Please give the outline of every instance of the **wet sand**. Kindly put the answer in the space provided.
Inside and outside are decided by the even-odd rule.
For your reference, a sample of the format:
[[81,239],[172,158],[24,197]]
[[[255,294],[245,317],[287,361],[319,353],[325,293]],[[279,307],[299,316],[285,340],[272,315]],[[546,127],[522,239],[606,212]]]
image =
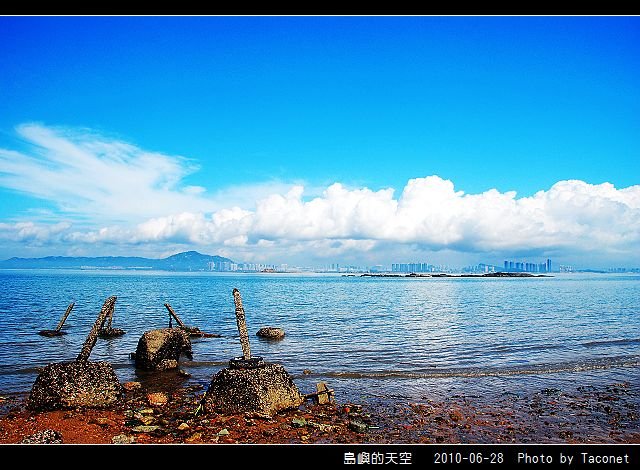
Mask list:
[[[627,381],[593,386],[566,386],[562,389],[549,388],[517,393],[504,392],[490,399],[475,395],[454,395],[440,399],[411,401],[390,397],[371,398],[361,403],[340,402],[327,405],[315,405],[309,400],[297,410],[284,411],[271,418],[264,416],[206,414],[195,413],[204,393],[203,386],[146,382],[141,389],[126,392],[118,405],[107,410],[81,409],[46,412],[31,412],[24,408],[24,396],[15,395],[0,398],[0,443],[17,443],[39,431],[52,428],[61,435],[63,444],[126,443],[255,443],[278,444],[313,443],[540,443],[640,443],[640,384]],[[167,403],[155,406],[149,403],[148,393],[163,390],[168,399]]]

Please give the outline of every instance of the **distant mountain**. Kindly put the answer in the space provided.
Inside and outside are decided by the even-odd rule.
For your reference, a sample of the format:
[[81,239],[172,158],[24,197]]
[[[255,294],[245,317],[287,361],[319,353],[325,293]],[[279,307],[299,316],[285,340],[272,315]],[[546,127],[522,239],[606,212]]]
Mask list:
[[53,256],[38,258],[24,258],[14,257],[0,262],[0,268],[27,269],[57,268],[78,269],[94,269],[98,268],[109,269],[151,269],[171,271],[199,271],[220,270],[224,263],[235,263],[230,259],[214,255],[207,255],[194,251],[180,253],[161,259],[154,259],[139,257],[75,257]]

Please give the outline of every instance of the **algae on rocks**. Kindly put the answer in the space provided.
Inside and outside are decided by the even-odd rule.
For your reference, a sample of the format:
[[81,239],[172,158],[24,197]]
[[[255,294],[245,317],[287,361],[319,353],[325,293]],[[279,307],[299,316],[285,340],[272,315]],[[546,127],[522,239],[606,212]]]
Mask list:
[[27,408],[34,410],[50,410],[79,407],[107,407],[118,401],[122,393],[122,388],[112,366],[106,362],[89,362],[89,357],[98,337],[99,330],[110,312],[112,311],[117,298],[113,296],[106,300],[78,356],[75,361],[48,364],[37,377],[27,401]]
[[254,369],[222,369],[213,378],[204,399],[204,412],[215,412],[225,414],[234,414],[247,412],[265,414],[272,416],[280,410],[296,408],[303,404],[304,399],[290,376],[280,364],[268,364]]

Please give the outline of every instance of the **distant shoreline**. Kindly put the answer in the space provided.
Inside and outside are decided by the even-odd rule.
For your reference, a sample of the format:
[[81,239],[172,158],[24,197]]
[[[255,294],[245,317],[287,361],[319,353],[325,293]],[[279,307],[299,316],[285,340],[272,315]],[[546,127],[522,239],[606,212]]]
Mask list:
[[[438,274],[424,273],[394,274],[390,273],[368,273],[362,274],[358,277],[372,277],[395,278],[484,278],[488,277],[491,278],[514,277],[518,278],[545,277],[555,277],[547,274],[535,274],[520,272],[494,272],[496,273],[472,274],[454,274],[436,273]],[[343,277],[355,277],[355,275],[343,275]]]

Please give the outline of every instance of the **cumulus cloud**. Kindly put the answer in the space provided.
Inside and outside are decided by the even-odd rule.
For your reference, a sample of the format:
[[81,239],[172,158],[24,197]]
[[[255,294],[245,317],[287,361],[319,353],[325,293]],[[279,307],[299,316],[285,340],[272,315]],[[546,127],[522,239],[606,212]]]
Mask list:
[[[453,183],[435,176],[411,179],[397,199],[393,190],[348,189],[340,184],[330,185],[321,196],[305,201],[303,187],[295,186],[283,194],[274,194],[258,201],[254,211],[237,207],[218,210],[211,214],[187,212],[149,219],[132,227],[116,225],[88,231],[74,231],[67,225],[57,228],[55,233],[64,232],[63,240],[75,243],[143,244],[163,243],[262,250],[304,250],[329,257],[347,252],[368,251],[382,243],[415,244],[430,250],[451,249],[464,252],[504,252],[566,250],[573,252],[636,253],[640,248],[640,185],[618,190],[610,184],[591,185],[582,181],[561,181],[546,191],[541,191],[530,197],[517,198],[514,192],[501,193],[493,189],[480,194],[465,194],[454,189]],[[15,225],[15,231],[20,230],[24,237],[45,236],[48,232],[30,225],[20,226]]]
[[96,212],[120,214],[125,210],[130,218],[124,222],[105,223],[101,217],[90,228],[80,228],[67,222],[52,226],[30,222],[0,225],[0,239],[36,243],[49,240],[74,246],[86,244],[129,246],[179,246],[209,247],[210,251],[247,259],[274,259],[305,252],[317,258],[332,257],[347,253],[365,253],[394,246],[416,246],[423,250],[450,250],[463,253],[488,252],[510,254],[528,252],[600,253],[637,258],[640,251],[640,185],[617,189],[611,183],[593,184],[577,180],[561,181],[528,197],[520,197],[514,192],[500,192],[494,189],[478,194],[467,194],[455,188],[454,182],[433,175],[409,180],[399,195],[392,189],[350,188],[338,182],[308,194],[303,185],[265,183],[243,192],[242,198],[235,199],[232,191],[225,200],[220,190],[207,197],[207,188],[181,185],[182,178],[196,168],[184,158],[148,152],[125,143],[98,138],[89,133],[72,133],[32,125],[20,127],[20,133],[37,147],[31,155],[0,149],[0,184],[58,203],[66,210],[91,218]]

